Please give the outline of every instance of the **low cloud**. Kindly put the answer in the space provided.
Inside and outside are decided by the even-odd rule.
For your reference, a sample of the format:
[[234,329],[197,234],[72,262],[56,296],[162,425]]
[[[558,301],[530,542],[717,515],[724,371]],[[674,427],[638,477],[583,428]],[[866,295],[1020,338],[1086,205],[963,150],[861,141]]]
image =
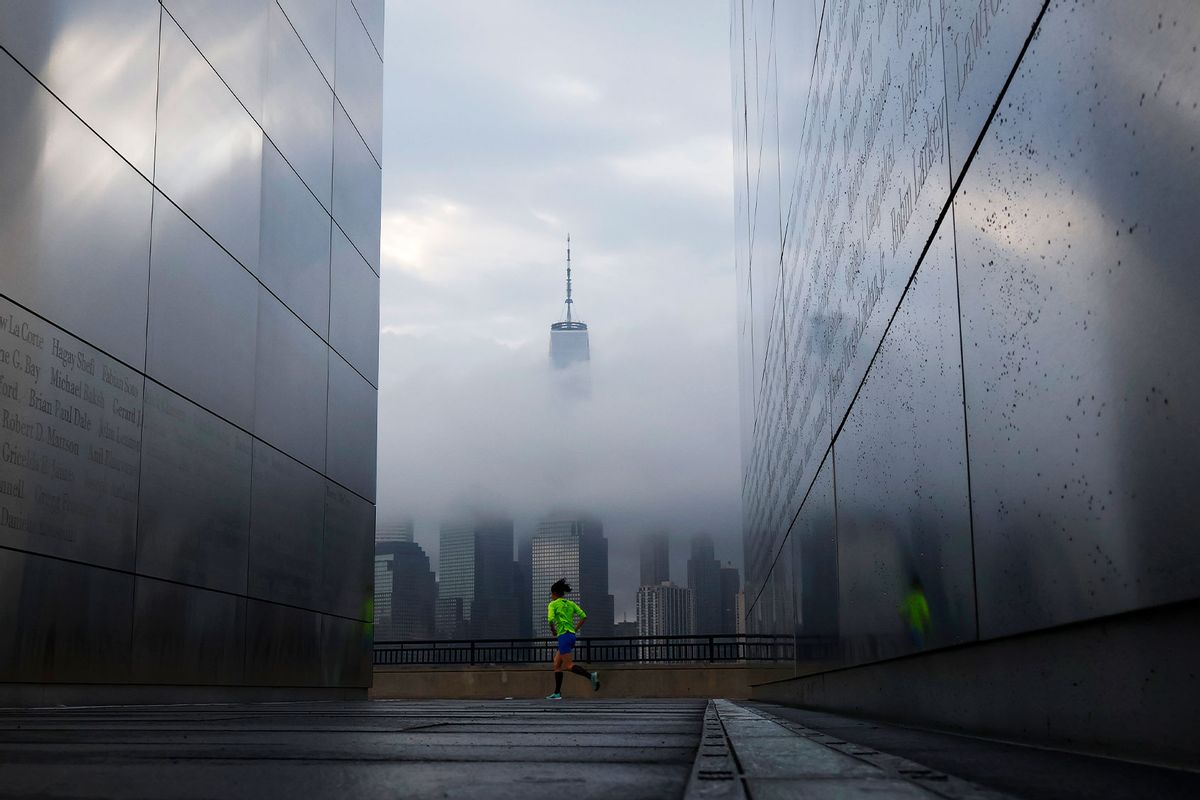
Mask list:
[[[731,145],[729,141],[727,9],[724,1],[586,5],[531,1],[497,5],[452,1],[389,7],[385,104],[385,172],[382,240],[379,519],[415,516],[419,541],[436,555],[436,523],[470,505],[495,507],[513,514],[520,535],[552,508],[577,507],[600,515],[610,538],[610,570],[619,614],[630,612],[637,581],[637,537],[663,527],[676,533],[674,578],[682,582],[687,535],[704,530],[717,537],[719,556],[741,561],[732,225]],[[549,326],[562,312],[566,232],[575,244],[577,314],[591,325],[590,397],[568,397],[548,362]]]

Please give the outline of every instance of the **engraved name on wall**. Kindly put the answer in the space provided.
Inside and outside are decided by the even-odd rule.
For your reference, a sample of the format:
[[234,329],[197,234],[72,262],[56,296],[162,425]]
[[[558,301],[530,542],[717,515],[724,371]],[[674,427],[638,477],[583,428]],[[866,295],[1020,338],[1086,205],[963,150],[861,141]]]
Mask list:
[[940,0],[849,0],[826,9],[807,97],[779,97],[779,103],[804,104],[803,131],[780,139],[800,142],[796,176],[782,175],[783,186],[795,188],[784,204],[788,214],[782,255],[783,278],[763,358],[762,389],[755,410],[755,439],[745,486],[750,573],[764,576],[826,453],[831,438],[851,402],[948,197],[947,118]]
[[124,569],[132,567],[140,465],[143,376],[10,302],[0,299],[0,544]]

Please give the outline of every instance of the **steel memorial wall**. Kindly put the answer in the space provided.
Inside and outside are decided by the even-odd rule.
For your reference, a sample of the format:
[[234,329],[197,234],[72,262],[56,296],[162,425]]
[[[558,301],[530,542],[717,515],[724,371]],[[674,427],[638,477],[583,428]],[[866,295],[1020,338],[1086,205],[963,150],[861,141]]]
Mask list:
[[[733,0],[731,25],[747,595],[750,631],[799,634],[798,658],[817,671],[998,638],[1200,597],[1200,538],[1194,534],[1200,481],[1200,350],[1200,270],[1194,210],[1200,206],[1200,16],[1192,0],[1129,3],[1064,0]],[[924,622],[905,611],[915,595],[929,606]]]
[[52,698],[53,687],[126,686],[269,687],[348,690],[369,685],[374,521],[383,4],[381,0],[17,1],[0,13],[0,299],[0,699]]

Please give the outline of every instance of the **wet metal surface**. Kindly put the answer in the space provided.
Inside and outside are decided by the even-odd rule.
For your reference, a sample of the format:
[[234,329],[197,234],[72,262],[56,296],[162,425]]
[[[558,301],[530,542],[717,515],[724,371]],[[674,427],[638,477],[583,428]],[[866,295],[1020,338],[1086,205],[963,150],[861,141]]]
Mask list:
[[[1007,636],[1193,598],[1200,587],[1200,540],[1195,535],[1200,438],[1186,413],[1200,402],[1195,299],[1200,291],[1193,217],[1200,185],[1200,20],[1193,0],[1114,3],[1091,0],[849,0],[840,3],[732,4],[736,267],[740,338],[746,591],[749,631],[804,635],[797,659],[847,667],[910,652]],[[914,626],[901,609],[926,605],[926,620]]]

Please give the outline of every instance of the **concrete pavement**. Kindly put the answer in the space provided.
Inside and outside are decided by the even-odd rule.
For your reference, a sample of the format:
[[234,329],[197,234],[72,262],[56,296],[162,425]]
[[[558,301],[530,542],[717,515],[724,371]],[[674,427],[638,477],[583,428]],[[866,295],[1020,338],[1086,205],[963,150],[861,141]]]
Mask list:
[[[273,798],[520,798],[677,798],[727,800],[805,797],[997,800],[1002,797],[1111,796],[1172,797],[1200,797],[1200,775],[1020,748],[990,754],[975,740],[953,737],[931,746],[926,733],[773,706],[718,700],[590,700],[400,701],[23,709],[0,710],[0,798],[242,798],[262,800]],[[1065,780],[1087,787],[1087,795],[1062,791]],[[1015,782],[1010,772],[1035,763],[1038,767]],[[1104,769],[1104,781],[1087,780],[1087,769]]]
[[693,762],[705,701],[512,701],[485,702],[429,701],[15,710],[0,713],[0,797],[103,798],[302,798],[312,800],[323,798],[528,798],[531,794],[577,798],[657,798],[682,796]]

